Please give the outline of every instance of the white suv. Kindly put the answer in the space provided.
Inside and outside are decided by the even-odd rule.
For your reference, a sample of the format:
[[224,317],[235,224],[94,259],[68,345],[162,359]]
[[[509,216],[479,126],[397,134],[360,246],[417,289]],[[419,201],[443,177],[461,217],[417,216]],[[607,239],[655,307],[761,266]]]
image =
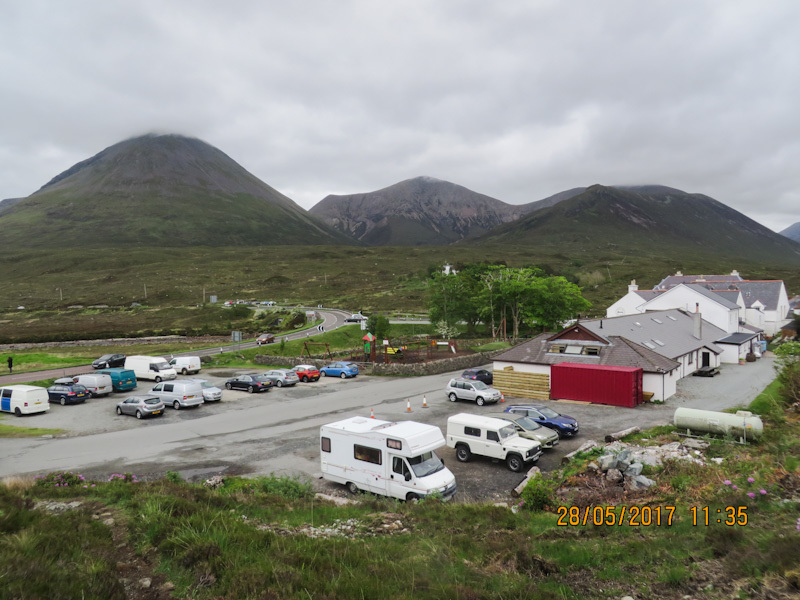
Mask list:
[[519,437],[514,424],[504,420],[462,413],[448,417],[446,441],[447,446],[456,449],[456,458],[461,462],[468,462],[473,454],[481,455],[505,461],[510,471],[520,472],[526,463],[538,461],[542,453],[541,444],[536,441]]
[[458,400],[467,400],[476,402],[480,407],[487,403],[495,403],[501,400],[501,392],[493,388],[478,380],[470,380],[462,378],[455,378],[450,380],[445,389],[445,393],[451,402]]

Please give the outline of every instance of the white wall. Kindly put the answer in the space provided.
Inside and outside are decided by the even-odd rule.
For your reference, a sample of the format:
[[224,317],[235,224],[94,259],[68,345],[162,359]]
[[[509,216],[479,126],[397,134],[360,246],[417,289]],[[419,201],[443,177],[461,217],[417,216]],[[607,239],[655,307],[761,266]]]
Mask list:
[[493,366],[493,371],[501,371],[506,367],[511,366],[515,372],[545,374],[549,376],[550,372],[550,365],[544,365],[520,363],[516,363],[500,361],[494,361]]
[[739,309],[729,309],[709,298],[685,286],[679,285],[650,300],[644,307],[648,310],[682,309],[690,313],[694,313],[698,304],[702,319],[729,333],[738,332]]
[[608,318],[639,313],[643,312],[642,306],[646,303],[640,296],[634,292],[629,292],[619,300],[610,306],[607,310],[607,318]]
[[643,391],[654,394],[652,400],[664,401],[674,395],[677,390],[678,372],[675,370],[670,373],[662,374],[644,372],[643,377]]

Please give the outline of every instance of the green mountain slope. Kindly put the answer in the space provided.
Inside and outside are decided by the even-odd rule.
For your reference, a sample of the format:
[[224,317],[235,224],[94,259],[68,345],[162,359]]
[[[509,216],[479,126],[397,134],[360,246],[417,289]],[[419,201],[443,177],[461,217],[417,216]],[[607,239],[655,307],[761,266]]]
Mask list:
[[563,255],[571,257],[589,256],[595,259],[604,255],[608,257],[658,257],[670,258],[691,257],[695,260],[704,256],[734,260],[760,261],[775,264],[800,264],[800,245],[772,231],[722,203],[701,194],[692,194],[662,186],[612,187],[593,185],[581,194],[530,214],[516,221],[499,227],[478,239],[477,243],[522,247],[556,249]]
[[176,135],[147,135],[120,142],[63,172],[35,193],[0,213],[0,249],[14,249],[73,246],[107,247],[142,246],[154,247],[215,246],[354,244],[352,240],[330,228],[286,197],[257,178],[219,150],[199,140]]

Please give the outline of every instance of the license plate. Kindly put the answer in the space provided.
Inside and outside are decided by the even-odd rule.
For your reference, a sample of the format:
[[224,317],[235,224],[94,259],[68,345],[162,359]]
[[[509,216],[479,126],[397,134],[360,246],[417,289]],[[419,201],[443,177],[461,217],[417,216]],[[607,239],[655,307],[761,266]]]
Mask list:
[[155,411],[151,411],[153,412],[150,414],[156,415],[161,414],[161,411],[159,410]]

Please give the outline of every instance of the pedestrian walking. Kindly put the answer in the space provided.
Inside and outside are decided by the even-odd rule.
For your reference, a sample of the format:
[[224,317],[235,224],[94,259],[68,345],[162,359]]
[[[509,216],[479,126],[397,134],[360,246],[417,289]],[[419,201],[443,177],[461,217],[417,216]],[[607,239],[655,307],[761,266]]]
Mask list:
[[8,367],[9,373],[12,373],[13,369],[13,359],[10,355],[7,360]]

